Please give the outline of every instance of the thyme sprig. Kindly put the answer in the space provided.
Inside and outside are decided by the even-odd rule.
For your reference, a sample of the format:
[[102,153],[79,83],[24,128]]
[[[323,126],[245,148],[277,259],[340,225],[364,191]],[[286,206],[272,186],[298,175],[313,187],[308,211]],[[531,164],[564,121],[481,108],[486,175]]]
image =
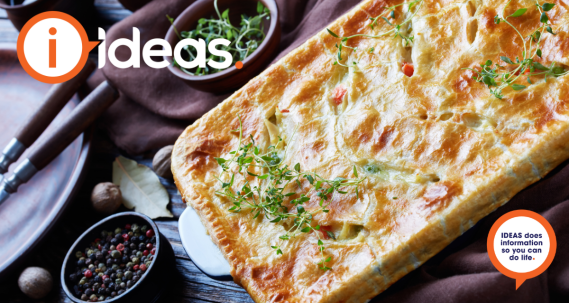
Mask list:
[[[334,63],[334,65],[339,65],[349,67],[349,65],[343,63],[342,50],[345,48],[351,49],[355,52],[357,52],[357,47],[352,47],[347,45],[349,40],[357,37],[374,38],[378,38],[390,35],[393,35],[394,39],[398,37],[402,38],[406,46],[412,45],[414,40],[414,36],[404,34],[402,31],[403,26],[410,22],[422,7],[424,0],[414,0],[408,3],[408,11],[412,13],[399,24],[392,22],[396,17],[396,8],[407,4],[406,2],[389,7],[385,7],[383,12],[376,17],[372,17],[369,19],[373,22],[368,25],[373,30],[380,19],[387,23],[387,24],[393,28],[387,31],[373,35],[361,34],[357,34],[345,37],[341,37],[328,28],[327,29],[328,33],[334,37],[341,39],[340,43],[335,45],[338,50],[337,55],[337,59]],[[373,47],[367,50],[369,53],[373,53],[375,49]],[[358,63],[353,60],[352,65],[356,65]],[[393,19],[390,22],[388,18]]]
[[[303,233],[316,232],[318,239],[317,243],[321,258],[319,268],[323,270],[332,269],[325,264],[331,261],[331,257],[324,255],[324,243],[319,235],[320,225],[313,225],[314,216],[319,213],[328,213],[332,195],[336,193],[341,194],[347,194],[347,187],[354,187],[356,195],[359,199],[358,185],[366,178],[358,179],[349,179],[338,177],[332,180],[326,179],[314,172],[302,172],[298,163],[291,167],[283,163],[289,146],[280,137],[277,144],[269,146],[266,151],[262,152],[251,135],[249,143],[244,144],[242,122],[239,116],[239,128],[231,132],[239,132],[239,146],[237,150],[230,152],[231,158],[215,158],[222,170],[216,178],[221,183],[222,191],[216,191],[217,195],[228,198],[232,204],[228,211],[237,213],[248,210],[253,215],[253,219],[263,216],[271,222],[276,224],[288,222],[291,226],[279,238],[279,244],[271,245],[278,256],[282,254],[282,243]],[[319,207],[313,210],[305,209],[305,204],[311,199],[305,193],[285,192],[290,184],[297,184],[300,189],[303,182],[307,180],[315,194],[319,199]],[[243,183],[237,191],[232,188],[236,181],[236,176],[240,176]],[[358,172],[354,165],[352,173],[358,178]],[[278,152],[286,145],[283,153]],[[334,239],[333,233],[326,233]],[[251,177],[258,182],[249,181]]]
[[[270,10],[259,1],[257,5],[257,11],[258,15],[254,16],[241,15],[240,27],[236,27],[231,24],[229,16],[229,8],[220,13],[216,0],[214,0],[214,5],[217,17],[205,18],[199,19],[197,27],[193,30],[180,32],[174,27],[175,32],[180,40],[188,38],[195,39],[203,38],[208,46],[210,41],[220,38],[229,40],[232,43],[227,46],[220,46],[220,49],[231,53],[233,59],[232,66],[238,61],[242,61],[255,51],[256,51],[265,38],[264,28],[262,23],[263,18],[270,19]],[[184,72],[191,75],[203,75],[212,74],[221,71],[207,66],[203,68],[198,67],[192,71],[184,68],[175,62],[173,64]],[[183,49],[185,52],[184,56],[191,61],[195,59],[197,55],[193,47],[187,46]],[[211,59],[217,61],[222,58],[212,55],[207,48],[206,61]],[[166,16],[172,25],[174,21],[172,17]]]
[[522,8],[518,9],[511,15],[505,17],[505,10],[511,1],[508,2],[504,8],[501,15],[496,15],[494,21],[496,24],[505,23],[514,29],[523,43],[523,47],[522,58],[517,57],[513,60],[505,56],[499,58],[510,66],[503,66],[496,63],[492,66],[493,62],[489,60],[480,65],[481,70],[470,68],[462,68],[472,70],[475,74],[473,77],[477,82],[484,83],[489,89],[492,95],[499,99],[503,98],[502,90],[509,87],[516,91],[521,90],[526,88],[526,86],[515,82],[523,76],[527,76],[526,81],[532,85],[531,76],[543,76],[546,82],[548,76],[558,77],[568,74],[569,72],[552,62],[549,66],[545,66],[538,62],[534,61],[536,56],[541,58],[542,54],[540,46],[543,31],[546,31],[555,36],[546,12],[551,10],[555,5],[554,3],[545,3],[542,5],[536,0],[535,4],[536,8],[539,12],[541,26],[530,35],[525,38],[517,28],[508,21],[509,18],[516,18],[520,17],[526,13],[529,8]]

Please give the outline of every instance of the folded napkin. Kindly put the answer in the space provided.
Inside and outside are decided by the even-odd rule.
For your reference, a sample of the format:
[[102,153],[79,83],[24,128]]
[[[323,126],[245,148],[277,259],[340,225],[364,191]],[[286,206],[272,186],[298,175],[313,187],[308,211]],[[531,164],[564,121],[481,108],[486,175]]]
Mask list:
[[[569,165],[565,162],[543,180],[520,193],[511,201],[483,220],[422,266],[402,279],[371,302],[501,302],[569,302],[569,219],[569,185]],[[105,77],[121,91],[121,97],[102,118],[100,125],[105,128],[115,144],[129,153],[137,154],[173,143],[184,128],[230,95],[217,95],[201,92],[188,87],[166,69],[151,69],[142,62],[140,69],[119,69],[108,63],[103,70],[104,76],[100,73],[91,80],[91,84],[102,81]],[[499,273],[492,264],[486,251],[486,241],[491,225],[503,214],[514,209],[526,209],[541,213],[552,225],[558,240],[557,254],[549,269],[540,276],[526,281],[519,289],[515,291],[515,281]],[[357,4],[359,0],[277,0],[281,15],[282,39],[276,60],[298,46]],[[119,38],[132,38],[132,28],[137,27],[141,33],[141,45],[153,38],[164,38],[170,25],[165,15],[175,17],[195,1],[173,0],[156,0],[149,3],[129,17],[113,26],[107,34],[107,45]],[[117,54],[118,59],[125,60],[131,55],[128,49],[119,48]]]

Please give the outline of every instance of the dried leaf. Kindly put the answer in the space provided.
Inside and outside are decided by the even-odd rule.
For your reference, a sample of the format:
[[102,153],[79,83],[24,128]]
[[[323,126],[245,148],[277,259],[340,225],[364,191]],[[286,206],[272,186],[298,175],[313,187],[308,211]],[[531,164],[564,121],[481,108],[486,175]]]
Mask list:
[[140,165],[135,161],[120,156],[115,159],[113,166],[113,183],[119,186],[121,190],[123,199],[123,205],[130,209],[135,208],[135,211],[142,213],[153,219],[160,217],[173,217],[172,213],[165,208],[169,202],[168,194],[166,190],[160,182],[156,174],[150,169],[144,165]]

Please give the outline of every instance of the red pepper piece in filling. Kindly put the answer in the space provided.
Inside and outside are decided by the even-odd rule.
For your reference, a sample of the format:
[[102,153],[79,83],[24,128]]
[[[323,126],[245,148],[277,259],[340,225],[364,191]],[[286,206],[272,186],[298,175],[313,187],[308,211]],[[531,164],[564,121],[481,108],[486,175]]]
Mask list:
[[332,229],[331,226],[321,226],[319,230],[320,234],[321,234],[323,239],[327,240],[330,239],[330,235],[329,237],[328,232],[332,233]]
[[414,73],[414,69],[413,64],[407,63],[403,63],[402,67],[402,71],[405,75],[409,77],[413,76]]
[[347,92],[347,90],[344,86],[340,85],[338,85],[334,90],[333,94],[333,98],[334,100],[336,105],[338,105],[342,104],[343,97],[344,97]]

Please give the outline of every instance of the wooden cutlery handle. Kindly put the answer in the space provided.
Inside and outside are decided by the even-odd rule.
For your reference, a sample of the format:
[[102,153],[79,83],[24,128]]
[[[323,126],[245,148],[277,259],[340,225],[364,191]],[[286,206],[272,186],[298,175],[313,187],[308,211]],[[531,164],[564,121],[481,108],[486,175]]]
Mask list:
[[65,105],[72,97],[77,92],[80,87],[87,79],[95,69],[96,65],[92,60],[88,60],[83,69],[73,78],[63,83],[53,85],[46,95],[43,103],[21,128],[20,128],[14,137],[26,147],[30,147],[45,130]]
[[104,81],[83,100],[72,112],[60,126],[45,140],[35,145],[28,159],[38,170],[42,169],[54,159],[90,125],[119,97],[119,92],[106,81]]

